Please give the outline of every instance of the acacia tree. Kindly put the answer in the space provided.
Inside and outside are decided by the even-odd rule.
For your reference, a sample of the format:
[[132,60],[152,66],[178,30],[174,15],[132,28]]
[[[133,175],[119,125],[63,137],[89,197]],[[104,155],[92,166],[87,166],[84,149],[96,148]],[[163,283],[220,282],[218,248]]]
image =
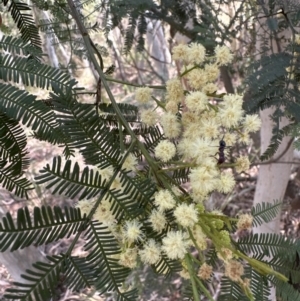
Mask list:
[[[226,268],[218,300],[266,300],[270,293],[268,281],[278,288],[282,299],[300,300],[299,293],[289,284],[299,281],[300,275],[293,265],[299,249],[299,242],[274,235],[250,235],[236,241],[229,235],[237,230],[244,230],[271,220],[278,212],[280,203],[257,205],[252,211],[252,215],[242,215],[238,218],[229,217],[218,211],[207,211],[202,202],[215,190],[228,193],[235,183],[230,167],[239,172],[249,169],[248,157],[241,157],[232,163],[222,163],[223,142],[245,141],[248,133],[258,129],[260,123],[257,115],[244,115],[242,96],[218,94],[215,83],[220,67],[230,64],[233,57],[228,48],[221,46],[206,48],[199,43],[173,47],[173,59],[184,64],[179,76],[168,81],[165,86],[138,87],[135,98],[138,102],[152,104],[153,108],[139,112],[139,107],[117,102],[109,88],[109,81],[113,79],[105,74],[101,53],[91,39],[76,5],[70,0],[50,7],[55,17],[69,25],[72,21],[81,35],[85,53],[93,64],[99,76],[96,94],[97,100],[101,100],[101,85],[105,90],[111,103],[97,105],[79,102],[82,90],[68,74],[42,63],[39,35],[31,18],[23,11],[30,10],[26,3],[4,1],[20,30],[21,38],[5,36],[1,39],[1,64],[0,103],[2,131],[1,146],[1,184],[21,197],[26,197],[32,187],[30,182],[22,177],[27,162],[26,137],[20,123],[32,129],[35,138],[63,146],[63,152],[44,168],[36,179],[37,183],[44,184],[55,193],[73,198],[80,196],[76,208],[35,207],[32,213],[27,207],[18,210],[15,222],[10,213],[3,218],[0,228],[0,250],[5,251],[46,244],[74,234],[72,242],[66,252],[57,256],[47,256],[48,263],[38,262],[23,276],[27,284],[16,283],[16,287],[7,290],[6,298],[26,300],[43,300],[55,296],[55,289],[62,281],[71,289],[77,290],[92,285],[101,293],[115,291],[118,300],[136,300],[137,290],[124,286],[127,275],[138,263],[151,265],[155,272],[167,275],[179,271],[190,283],[185,293],[188,298],[200,300],[200,294],[214,300],[206,284],[219,259]],[[164,1],[161,6],[151,2],[135,4],[127,2],[109,3],[111,21],[131,11],[126,48],[135,28],[136,20],[140,20],[140,32],[143,28],[142,8],[165,17],[179,31],[190,33],[172,22]],[[35,96],[11,84],[21,81],[26,85],[51,90],[48,101],[37,101]],[[77,257],[71,254],[80,236],[86,239],[87,257]],[[71,159],[76,149],[82,154],[86,166],[81,173],[78,164]],[[186,10],[174,2],[173,17]],[[224,137],[219,146],[221,152],[216,160],[213,146],[219,143],[220,137]],[[269,260],[261,256],[271,254],[273,258]],[[163,91],[162,96],[156,90]]]

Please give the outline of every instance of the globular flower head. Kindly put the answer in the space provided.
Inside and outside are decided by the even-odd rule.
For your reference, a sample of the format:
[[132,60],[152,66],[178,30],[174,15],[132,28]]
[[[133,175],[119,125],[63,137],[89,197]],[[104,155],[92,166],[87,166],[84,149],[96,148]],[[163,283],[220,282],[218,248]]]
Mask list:
[[188,52],[189,50],[188,45],[184,44],[180,44],[175,46],[174,46],[172,50],[172,57],[174,60],[187,61],[188,59]]
[[217,257],[225,262],[226,262],[232,259],[233,258],[233,254],[231,250],[227,248],[222,247],[220,251],[218,252],[217,253]]
[[144,244],[143,249],[142,248],[139,252],[140,257],[142,262],[146,264],[154,264],[158,262],[161,257],[161,246],[157,243],[156,243],[154,239],[150,239]]
[[155,148],[155,156],[163,162],[166,162],[172,159],[176,153],[176,149],[174,144],[172,142],[165,140],[164,140],[160,142],[159,143]]
[[252,228],[253,216],[249,214],[241,214],[239,217],[237,224],[237,226],[238,230],[251,230]]
[[208,139],[213,139],[219,136],[219,125],[220,125],[217,119],[216,118],[212,118],[210,119],[204,119],[202,122],[201,132],[202,136]]
[[191,87],[194,89],[199,90],[203,88],[207,83],[208,82],[206,74],[204,70],[202,69],[197,69],[199,68],[191,70],[187,75],[187,78]]
[[166,94],[166,98],[168,101],[172,101],[178,103],[180,103],[184,95],[184,90],[181,83],[179,79],[175,78],[173,79],[171,79],[166,82],[166,88],[167,92]]
[[179,136],[181,132],[181,127],[179,122],[178,121],[177,116],[169,112],[168,112],[164,114],[161,119],[161,123],[164,130],[164,133],[165,137],[170,138],[175,138]]
[[233,55],[230,51],[228,47],[224,46],[220,46],[218,45],[215,49],[216,63],[219,65],[226,65],[230,63],[233,59]]
[[184,227],[193,227],[195,223],[199,222],[198,221],[198,214],[197,209],[196,209],[194,204],[187,204],[183,203],[183,204],[178,205],[174,211],[174,215],[178,224]]
[[199,121],[199,115],[194,112],[188,111],[184,111],[186,112],[182,112],[182,114],[181,121],[184,127],[188,126],[192,124],[194,124]]
[[136,267],[137,265],[137,250],[134,248],[126,248],[120,255],[119,264],[132,269]]
[[141,229],[142,228],[142,224],[136,220],[127,220],[123,228],[124,240],[129,243],[133,243],[135,241],[141,241],[144,237],[144,235]]
[[150,101],[151,97],[152,90],[148,87],[141,87],[136,90],[135,95],[136,100],[141,103],[146,103]]
[[250,142],[250,136],[248,132],[241,132],[238,138],[238,141],[241,143],[247,144],[247,146]]
[[198,274],[197,274],[200,279],[206,280],[210,279],[212,272],[212,266],[211,266],[206,263],[202,264],[198,271]]
[[150,109],[149,109],[141,112],[141,119],[143,123],[149,126],[152,126],[156,124],[158,119],[158,115],[157,112]]
[[189,45],[188,52],[188,59],[190,63],[199,64],[203,63],[205,59],[205,48],[203,45],[196,43],[192,43]]
[[162,243],[162,249],[165,253],[170,259],[183,259],[185,255],[188,251],[189,243],[187,234],[181,231],[172,231],[168,232],[166,237],[163,238]]
[[[185,140],[184,144],[188,141],[186,140],[190,140],[188,143],[192,144],[192,141],[195,141],[195,139],[199,138],[200,133],[199,130],[201,128],[202,124],[203,123],[199,120],[198,120],[194,123],[190,123],[185,126],[184,125],[183,137],[185,138],[180,141]],[[193,153],[189,151],[188,152],[185,150],[189,149],[193,149],[193,146],[191,145],[185,148],[184,154],[185,153],[191,153],[189,154]],[[190,157],[189,155],[188,157]]]
[[206,195],[211,192],[216,188],[218,184],[218,180],[215,175],[215,171],[208,171],[204,168],[203,167],[199,167],[191,170],[191,172],[189,176],[190,177],[190,181],[191,187],[194,193],[205,195]]
[[244,120],[243,125],[244,129],[249,133],[251,132],[255,132],[259,130],[261,126],[261,121],[258,115],[246,115]]
[[179,109],[178,107],[178,103],[175,101],[169,100],[166,105],[165,107],[166,111],[170,113],[175,114],[177,113]]
[[108,199],[104,199],[99,206],[96,211],[94,215],[94,218],[98,220],[102,223],[107,226],[111,226],[115,224],[116,222],[116,220],[111,210],[111,204]]
[[219,105],[222,107],[232,107],[236,108],[241,109],[243,104],[243,95],[237,94],[225,94],[223,98],[223,102]]
[[179,273],[180,277],[182,277],[184,279],[190,279],[190,275],[187,269],[185,268],[183,268]]
[[244,172],[242,171],[246,171],[248,170],[250,166],[250,162],[248,157],[246,156],[242,156],[238,158],[237,159],[235,163],[235,168],[237,173]]
[[166,218],[163,212],[157,210],[153,210],[150,215],[149,218],[149,222],[150,222],[153,229],[155,231],[159,233],[162,232],[165,227],[166,223]]
[[218,77],[220,72],[219,70],[219,66],[215,64],[207,64],[204,69],[206,73],[208,83],[209,82],[214,82]]
[[218,116],[221,123],[225,128],[230,129],[230,128],[238,126],[239,123],[243,116],[244,112],[242,109],[236,106],[223,106],[225,107],[220,107],[218,112]]
[[212,143],[211,139],[203,137],[204,138],[197,138],[192,141],[191,142],[191,147],[190,156],[192,159],[196,159],[198,163],[204,162],[206,160],[215,154],[215,150]]
[[166,210],[169,210],[174,208],[176,204],[176,202],[169,190],[164,189],[166,190],[161,190],[156,193],[155,196],[154,203],[162,213],[163,212]]
[[137,161],[136,157],[132,154],[130,154],[132,153],[128,154],[122,166],[122,170],[123,169],[130,171],[134,170],[136,169]]
[[183,138],[178,144],[177,146],[177,150],[178,154],[182,156],[184,160],[191,158],[193,149],[192,145],[192,141],[191,140],[187,138]]
[[224,137],[224,141],[226,141],[226,145],[228,146],[232,146],[236,143],[237,139],[237,137],[236,133],[232,132],[233,133],[229,132],[226,132],[225,136]]
[[188,95],[186,97],[185,103],[187,107],[189,110],[199,114],[200,113],[205,109],[208,103],[208,98],[206,94],[202,92],[198,91],[193,91],[195,92],[192,92]]
[[218,191],[222,193],[229,193],[234,188],[235,184],[235,180],[232,174],[230,173],[225,173],[225,172],[221,174],[220,179],[220,183],[217,188]]
[[215,93],[218,89],[217,85],[214,83],[207,83],[207,84],[203,86],[202,91],[203,93],[207,94],[211,94]]
[[231,260],[225,263],[225,276],[229,278],[233,281],[237,282],[241,282],[242,281],[241,277],[244,273],[244,269],[243,265],[239,262],[235,260]]

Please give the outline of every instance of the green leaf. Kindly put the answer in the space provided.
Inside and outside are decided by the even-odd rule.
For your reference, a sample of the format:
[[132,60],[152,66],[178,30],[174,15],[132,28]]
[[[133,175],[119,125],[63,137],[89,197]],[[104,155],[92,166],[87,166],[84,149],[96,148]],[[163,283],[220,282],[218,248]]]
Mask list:
[[10,11],[11,15],[21,34],[22,39],[26,42],[29,42],[38,49],[41,49],[42,42],[37,29],[36,24],[31,14],[27,13],[29,11],[31,12],[30,6],[26,3],[15,0],[1,0],[5,7],[9,3],[8,11]]
[[23,197],[28,198],[28,191],[33,189],[34,188],[31,182],[17,174],[16,175],[16,171],[18,171],[19,167],[19,162],[14,162],[10,164],[7,164],[7,161],[0,160],[0,181],[1,185],[9,191],[14,192],[18,197],[25,198]]
[[251,211],[251,215],[253,216],[253,226],[256,227],[262,225],[263,223],[267,223],[271,221],[278,215],[281,210],[282,204],[282,202],[276,201],[272,202],[274,203],[258,203],[255,208],[254,206]]
[[249,254],[252,253],[253,257],[258,256],[262,254],[266,256],[275,256],[278,254],[291,253],[296,254],[297,250],[297,247],[294,240],[272,233],[263,233],[259,235],[257,234],[251,234],[246,237],[239,239],[236,245],[241,248],[242,251]]
[[33,219],[31,218],[29,210],[27,207],[19,209],[17,213],[17,219],[15,223],[10,213],[7,213],[2,219],[2,223],[0,223],[0,251],[3,252],[9,249],[11,251],[24,248],[33,244],[36,246],[49,243],[71,235],[83,230],[84,225],[86,222],[86,217],[81,217],[79,208],[69,208],[65,207],[64,212],[58,207],[54,207],[54,208],[42,206],[41,208],[37,207],[34,208]]
[[52,82],[61,87],[69,85],[71,79],[69,74],[58,69],[41,63],[35,60],[22,57],[13,56],[9,54],[1,55],[0,53],[0,77],[3,81],[7,82],[11,81],[15,83],[21,83],[27,86],[33,86],[44,89],[50,89]]
[[1,97],[0,106],[0,110],[9,117],[15,120],[22,122],[25,126],[30,127],[42,138],[47,141],[53,144],[65,144],[67,140],[67,136],[63,134],[59,127],[59,125],[56,121],[55,116],[51,109],[42,102],[40,101],[36,101],[36,97],[27,93],[28,92],[20,90],[13,86],[0,83]]
[[72,160],[67,160],[63,168],[62,164],[62,160],[60,156],[53,158],[52,168],[49,164],[40,171],[41,175],[40,175],[35,178],[38,184],[43,184],[49,182],[46,188],[48,189],[53,188],[52,194],[58,193],[60,195],[64,194],[74,199],[80,193],[80,199],[86,198],[89,199],[95,197],[101,193],[105,187],[105,181],[101,179],[99,172],[95,172],[93,169],[89,169],[89,167],[85,167],[82,173],[80,173],[80,169],[77,161],[74,165],[72,170]]
[[42,262],[38,262],[32,265],[34,269],[30,270],[26,270],[26,274],[21,275],[26,281],[26,283],[22,283],[14,282],[15,287],[6,289],[4,297],[8,299],[32,301],[45,301],[50,299],[55,296],[55,289],[58,285],[60,281],[61,273],[64,271],[65,257],[64,255],[56,255],[52,256],[47,256],[49,263]]
[[4,160],[8,160],[16,164],[14,164],[15,171],[12,175],[21,175],[24,169],[28,168],[29,160],[26,156],[27,154],[26,149],[27,140],[24,131],[20,126],[18,122],[13,119],[8,117],[4,114],[0,112],[0,157]]
[[5,51],[19,55],[23,54],[24,55],[26,56],[31,55],[34,59],[39,60],[42,54],[42,53],[41,49],[35,47],[31,44],[29,42],[25,43],[23,39],[11,36],[7,36],[3,35],[0,41],[0,49],[2,49]]
[[95,265],[93,270],[96,278],[96,280],[94,284],[96,289],[99,290],[100,294],[111,291],[114,291],[117,295],[117,300],[124,301],[135,301],[137,297],[137,291],[136,289],[125,292],[121,292],[120,288],[130,272],[131,270],[118,264],[118,259],[116,259],[115,255],[121,252],[119,245],[115,238],[111,234],[107,227],[103,226],[100,222],[93,221],[87,231],[85,236],[88,241],[84,248],[91,253],[87,256],[87,260]]

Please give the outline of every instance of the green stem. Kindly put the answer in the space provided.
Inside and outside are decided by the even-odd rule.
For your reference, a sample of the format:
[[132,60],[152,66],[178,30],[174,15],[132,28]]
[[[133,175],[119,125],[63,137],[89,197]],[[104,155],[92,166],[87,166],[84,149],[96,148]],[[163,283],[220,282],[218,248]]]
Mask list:
[[190,254],[186,254],[185,257],[185,262],[187,266],[190,277],[191,282],[192,286],[193,293],[194,299],[196,301],[200,301],[199,295],[197,289],[196,281],[195,280],[194,273],[191,262],[190,256],[191,256]]
[[147,162],[155,174],[157,175],[157,170],[158,170],[157,166],[153,160],[149,153],[141,142],[139,142],[136,136],[132,130],[129,124],[124,117],[121,112],[108,85],[106,78],[95,56],[93,48],[91,44],[91,40],[87,31],[82,22],[75,6],[72,0],[67,0],[73,17],[83,38],[85,44],[91,60],[101,79],[103,85],[105,89],[113,107],[117,117],[128,133],[129,133],[133,140],[136,140],[139,147]]
[[235,252],[238,256],[246,261],[257,271],[261,274],[265,275],[269,274],[273,275],[282,281],[287,282],[289,279],[287,277],[280,273],[274,270],[267,264],[258,260],[251,258],[239,251],[235,251]]
[[167,88],[163,85],[145,85],[137,84],[129,82],[123,81],[109,77],[105,76],[107,77],[105,77],[106,81],[118,83],[130,86],[137,87],[148,87],[154,89],[161,89],[165,90]]
[[263,275],[267,275],[269,274],[273,275],[282,281],[287,282],[288,280],[284,275],[280,273],[275,271],[267,264],[258,260],[249,257],[238,250],[229,245],[224,245],[220,244],[220,241],[218,236],[218,232],[214,231],[212,227],[209,227],[210,231],[208,231],[207,227],[204,225],[209,224],[209,217],[200,219],[198,223],[201,227],[206,236],[212,240],[213,244],[217,249],[222,249],[220,248],[224,247],[232,251],[233,253],[234,254],[248,262],[257,272]]
[[157,99],[156,97],[152,96],[152,99],[156,102],[157,106],[163,108],[161,109],[165,110],[165,104]]
[[196,281],[202,290],[205,295],[209,300],[214,301],[210,293],[205,287],[202,282],[198,277],[196,277]]
[[188,230],[188,231],[191,239],[198,252],[198,254],[203,264],[204,260],[204,257],[201,250],[200,249],[195,239],[191,230],[190,229],[189,227]]
[[194,69],[198,68],[198,66],[196,65],[186,70],[182,73],[181,72],[180,77],[182,77],[186,75],[188,73]]

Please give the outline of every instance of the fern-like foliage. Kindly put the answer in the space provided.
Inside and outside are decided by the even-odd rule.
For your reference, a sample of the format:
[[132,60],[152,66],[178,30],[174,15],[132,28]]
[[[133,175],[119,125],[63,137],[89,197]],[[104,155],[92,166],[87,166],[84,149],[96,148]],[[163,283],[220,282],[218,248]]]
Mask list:
[[53,208],[44,206],[40,208],[35,206],[32,217],[27,207],[18,210],[17,215],[17,222],[15,223],[10,213],[7,213],[5,217],[4,216],[0,225],[0,248],[1,252],[8,250],[13,251],[18,249],[27,247],[33,244],[37,246],[38,245],[46,244],[57,240],[61,238],[68,237],[78,231],[82,231],[86,218],[81,216],[79,209],[71,208],[66,207],[64,211],[58,207]]
[[267,277],[262,275],[258,273],[252,268],[248,266],[247,265],[245,273],[245,277],[252,280],[251,281],[250,286],[254,296],[255,300],[260,301],[269,301],[270,291],[270,285],[269,285]]
[[53,297],[57,297],[55,290],[60,281],[61,274],[64,270],[64,267],[66,258],[62,254],[57,256],[47,257],[49,262],[38,262],[33,265],[34,269],[32,270],[27,270],[27,274],[21,275],[27,282],[26,284],[18,282],[14,283],[16,287],[7,289],[6,293],[4,297],[10,300],[42,301],[49,300]]
[[105,168],[109,166],[113,166],[117,167],[120,160],[120,154],[119,145],[104,122],[99,118],[92,106],[78,103],[74,98],[72,92],[72,86],[70,86],[64,91],[55,86],[54,85],[54,90],[57,94],[51,94],[53,106],[54,105],[61,131],[68,137],[68,145],[70,149],[79,149],[83,156],[86,164],[90,164],[101,168]]
[[20,167],[19,165],[19,161],[10,164],[6,161],[0,160],[0,182],[4,188],[5,188],[9,191],[13,192],[18,196],[22,198],[28,198],[28,191],[33,189],[34,188],[31,182],[25,178],[24,178],[18,174],[17,173]]
[[[118,103],[118,106],[124,117],[128,122],[137,122],[138,116],[138,108],[135,106],[130,104],[124,103]],[[100,112],[101,112],[100,116],[107,121],[111,121],[110,125],[117,125],[117,118],[115,114],[115,110],[111,104],[100,104],[99,107]],[[143,128],[139,127],[140,131]]]
[[70,84],[70,76],[66,73],[59,70],[48,65],[43,64],[34,60],[30,58],[20,57],[13,57],[11,54],[3,55],[0,54],[0,78],[6,82],[12,81],[16,83],[22,83],[27,86],[35,86],[44,89],[49,89],[53,83],[59,86],[65,86]]
[[253,216],[253,226],[256,227],[263,224],[263,223],[267,223],[271,221],[277,216],[281,209],[282,203],[283,202],[275,201],[272,203],[260,203],[255,206],[257,207],[253,207],[251,211],[251,215]]
[[30,56],[30,58],[34,58],[35,60],[39,61],[42,54],[42,53],[41,49],[35,47],[31,44],[29,42],[25,43],[23,39],[10,36],[3,35],[0,41],[0,49],[4,49],[3,50],[8,52],[11,54],[15,54],[19,55]]
[[221,282],[222,288],[221,294],[217,300],[220,301],[237,300],[246,301],[250,300],[245,295],[238,284],[235,282],[226,277],[223,277]]
[[259,235],[257,234],[252,234],[246,237],[239,240],[237,244],[244,252],[248,253],[253,253],[253,257],[260,256],[262,253],[266,256],[275,256],[279,254],[288,253],[296,254],[298,249],[296,244],[295,246],[295,241],[276,234],[270,233],[264,233]]
[[25,135],[23,131],[18,122],[13,119],[8,117],[2,113],[0,113],[0,156],[4,161],[7,160],[15,164],[14,169],[15,175],[21,175],[22,173],[27,167],[29,163],[28,161],[26,149],[27,140]]
[[282,298],[282,300],[291,301],[300,301],[300,295],[299,291],[295,290],[293,286],[290,284],[279,280],[275,278],[269,278],[270,282],[277,286],[276,294],[277,294],[279,298]]
[[[295,75],[298,71],[299,67],[299,62],[294,57],[299,49],[299,47],[292,48],[293,54],[285,52],[264,56],[258,61],[251,64],[250,69],[250,73],[247,79],[247,83],[250,97],[250,100],[246,102],[245,109],[249,112],[256,112],[260,109],[264,109],[272,107],[276,110],[271,117],[274,122],[273,133],[269,147],[267,149],[261,157],[261,160],[266,160],[273,156],[277,150],[281,142],[284,137],[291,134],[294,128],[300,120],[300,102],[299,100],[300,92],[298,88],[298,83]],[[283,128],[279,128],[279,121],[284,116],[290,119],[290,124]],[[287,69],[294,70],[293,72],[288,72]]]
[[54,144],[63,144],[66,138],[63,134],[59,128],[59,124],[55,121],[55,116],[52,112],[47,105],[40,101],[36,101],[36,97],[13,86],[7,85],[0,83],[1,95],[0,110],[9,117],[15,120],[19,121],[26,126],[31,127],[32,129],[40,139],[48,141]]
[[108,198],[113,204],[111,209],[113,213],[118,219],[122,219],[125,217],[129,218],[133,218],[141,215],[146,214],[145,209],[150,201],[153,195],[156,190],[155,186],[151,180],[139,177],[135,177],[133,178],[128,175],[128,172],[121,172],[120,178],[120,182],[125,189],[121,192],[122,191],[111,190],[107,191]]
[[95,265],[93,262],[88,261],[86,257],[79,257],[71,256],[66,258],[65,263],[64,279],[64,283],[72,290],[77,291],[83,288],[92,287],[96,280],[97,280],[97,276],[95,272],[94,273]]
[[272,138],[271,139],[270,144],[265,152],[261,155],[260,159],[263,161],[273,156],[278,149],[278,148],[284,137],[292,133],[293,130],[296,125],[297,124],[290,124],[286,126],[281,129],[280,130],[277,123],[277,126],[275,126],[272,132],[273,132]]
[[89,199],[97,196],[105,187],[105,181],[101,179],[99,172],[94,172],[94,170],[87,167],[80,173],[80,169],[77,161],[72,169],[72,163],[71,159],[66,162],[64,168],[62,165],[62,157],[55,157],[51,168],[49,164],[41,170],[41,175],[36,177],[37,184],[43,184],[48,182],[47,189],[53,188],[52,192],[60,195],[64,194],[69,197],[74,198],[79,194],[80,194],[79,200],[84,198]]
[[112,291],[112,290],[116,292],[118,296],[117,300],[123,301],[124,300],[135,300],[137,292],[136,290],[131,290],[127,292],[121,292],[120,288],[123,282],[124,282],[130,271],[128,268],[123,267],[118,264],[118,259],[116,259],[114,255],[119,254],[121,251],[115,238],[110,233],[107,228],[98,222],[92,222],[86,234],[86,238],[88,242],[84,248],[91,253],[87,256],[87,260],[93,263],[94,267],[93,271],[96,278],[94,285],[101,293]]
[[15,119],[9,117],[3,113],[0,112],[0,166],[1,164],[0,173],[0,183],[2,183],[2,186],[12,192],[21,197],[28,197],[28,191],[33,189],[33,185],[28,180],[23,177],[24,170],[28,167],[29,161],[27,154],[26,148],[27,140],[23,130]]
[[132,48],[134,37],[135,30],[137,25],[137,16],[135,12],[133,12],[129,17],[129,25],[126,31],[125,38],[125,48],[124,50],[125,54],[128,54],[131,48]]
[[168,259],[167,256],[163,255],[158,263],[154,265],[154,271],[160,274],[165,274],[166,276],[170,276],[172,273],[179,272],[182,268],[179,261],[176,261]]
[[31,14],[27,13],[31,10],[28,4],[17,0],[2,0],[1,2],[6,6],[8,6],[8,10],[10,11],[11,15],[21,34],[21,36],[24,42],[29,42],[40,51],[41,49],[42,42],[33,18]]

